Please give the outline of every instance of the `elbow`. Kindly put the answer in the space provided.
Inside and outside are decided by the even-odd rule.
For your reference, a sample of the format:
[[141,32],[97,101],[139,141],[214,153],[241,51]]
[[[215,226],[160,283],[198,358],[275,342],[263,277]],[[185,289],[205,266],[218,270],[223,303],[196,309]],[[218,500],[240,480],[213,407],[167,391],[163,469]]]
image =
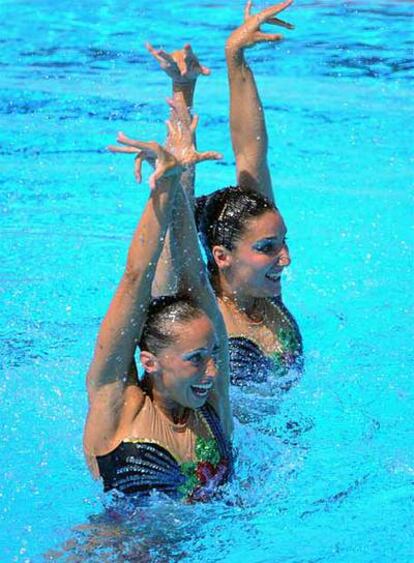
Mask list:
[[145,273],[143,269],[139,267],[134,266],[128,262],[123,275],[123,280],[129,285],[133,286],[140,282],[143,278]]

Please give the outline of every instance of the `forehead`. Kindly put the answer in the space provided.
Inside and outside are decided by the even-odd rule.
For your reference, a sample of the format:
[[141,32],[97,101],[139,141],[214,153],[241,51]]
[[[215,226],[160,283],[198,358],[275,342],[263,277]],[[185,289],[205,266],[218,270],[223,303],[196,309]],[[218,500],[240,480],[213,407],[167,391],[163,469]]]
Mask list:
[[173,347],[175,352],[179,354],[200,348],[208,348],[215,342],[216,337],[213,325],[209,318],[205,314],[200,317],[184,323],[178,323],[174,326],[172,328],[174,335],[174,342],[170,348]]
[[285,224],[281,215],[277,210],[269,210],[259,216],[250,219],[246,222],[245,231],[242,238],[242,241],[251,242],[266,238],[283,238],[287,231]]

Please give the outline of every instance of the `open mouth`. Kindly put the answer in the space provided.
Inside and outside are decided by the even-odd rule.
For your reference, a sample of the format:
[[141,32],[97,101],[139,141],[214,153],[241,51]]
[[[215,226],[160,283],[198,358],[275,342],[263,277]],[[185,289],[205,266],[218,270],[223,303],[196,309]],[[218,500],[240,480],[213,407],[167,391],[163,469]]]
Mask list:
[[210,383],[195,385],[191,385],[191,389],[196,396],[200,398],[206,398],[212,386],[212,385],[211,381]]

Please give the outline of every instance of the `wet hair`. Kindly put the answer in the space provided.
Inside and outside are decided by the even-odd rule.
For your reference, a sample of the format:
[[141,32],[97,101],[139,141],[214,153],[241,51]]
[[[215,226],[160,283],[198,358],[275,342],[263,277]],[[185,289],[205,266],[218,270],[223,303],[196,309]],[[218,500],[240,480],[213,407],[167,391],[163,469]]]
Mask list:
[[252,190],[238,186],[234,187],[230,186],[216,191],[209,195],[196,198],[195,209],[195,218],[197,227],[207,258],[207,263],[210,274],[215,274],[218,270],[212,252],[213,246],[220,245],[231,251],[242,237],[246,230],[246,224],[248,220],[262,215],[267,211],[277,209],[271,200]]
[[151,352],[155,355],[175,342],[177,334],[176,324],[185,323],[200,317],[204,315],[203,311],[194,304],[187,296],[177,295],[168,295],[152,299],[148,307],[146,320],[139,343],[140,350]]

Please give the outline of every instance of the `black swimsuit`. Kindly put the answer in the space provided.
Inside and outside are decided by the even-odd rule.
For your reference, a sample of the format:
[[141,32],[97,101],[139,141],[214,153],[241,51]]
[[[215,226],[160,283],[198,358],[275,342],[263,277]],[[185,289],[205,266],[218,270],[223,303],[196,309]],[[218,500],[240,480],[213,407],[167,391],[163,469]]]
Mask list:
[[229,337],[229,352],[231,383],[237,386],[244,386],[250,383],[264,383],[271,377],[285,376],[289,370],[293,369],[300,373],[303,368],[303,351],[302,340],[298,326],[295,320],[279,298],[273,298],[272,302],[289,324],[289,330],[283,333],[282,343],[283,349],[281,353],[266,355],[260,347],[258,343],[243,335]]
[[185,496],[190,500],[207,500],[214,492],[217,487],[228,480],[232,472],[232,454],[224,436],[218,416],[210,405],[206,404],[196,411],[207,424],[214,439],[208,441],[197,437],[196,446],[196,462],[180,463],[174,455],[165,447],[150,440],[137,440],[129,439],[122,442],[110,453],[96,457],[105,492],[114,489],[126,494],[142,493],[147,494],[153,490],[161,491],[173,496]]

